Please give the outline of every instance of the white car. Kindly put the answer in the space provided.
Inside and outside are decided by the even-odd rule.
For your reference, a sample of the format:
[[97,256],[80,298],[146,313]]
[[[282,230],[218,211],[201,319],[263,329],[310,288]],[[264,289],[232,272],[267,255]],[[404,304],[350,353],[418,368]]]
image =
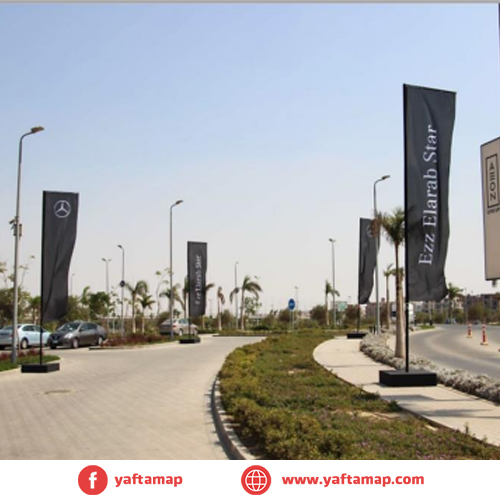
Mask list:
[[[32,324],[20,324],[18,327],[18,344],[22,350],[31,347],[38,347],[40,344],[40,326]],[[0,351],[12,345],[12,336],[13,328],[12,325],[0,329]],[[47,345],[48,339],[50,332],[42,328],[42,341],[43,345]]]
[[[173,333],[176,335],[180,335],[187,334],[191,333],[196,335],[198,332],[198,328],[194,323],[190,325],[187,319],[175,319],[173,323]],[[159,328],[160,334],[166,335],[170,334],[170,320],[168,319],[162,323]]]

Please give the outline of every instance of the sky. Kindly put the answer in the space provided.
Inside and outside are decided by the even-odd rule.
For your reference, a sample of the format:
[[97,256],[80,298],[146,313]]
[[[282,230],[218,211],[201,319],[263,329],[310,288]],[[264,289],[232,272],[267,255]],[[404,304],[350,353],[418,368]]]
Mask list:
[[[298,296],[301,310],[324,302],[324,282],[332,279],[331,238],[335,239],[335,283],[343,301],[356,302],[357,292],[359,218],[372,216],[374,181],[384,175],[392,176],[377,186],[378,209],[387,212],[403,204],[403,108],[402,87],[404,83],[457,91],[457,106],[450,175],[450,233],[446,279],[471,293],[493,292],[490,282],[485,282],[479,146],[499,136],[500,85],[498,15],[497,4],[190,4],[4,4],[0,6],[0,200],[0,259],[13,265],[14,239],[8,222],[14,217],[19,136],[38,124],[47,130],[24,140],[21,206],[21,265],[34,255],[23,284],[34,294],[39,294],[42,190],[80,192],[78,237],[72,261],[73,293],[80,293],[86,285],[93,291],[105,290],[105,265],[101,258],[112,259],[109,265],[111,287],[121,280],[121,243],[126,251],[126,281],[147,280],[154,295],[157,287],[155,272],[169,266],[169,207],[179,198],[185,202],[174,209],[174,282],[181,282],[187,270],[187,240],[208,242],[208,281],[223,287],[226,297],[234,286],[235,262],[240,282],[245,275],[260,279],[263,310],[285,308],[289,298]],[[394,250],[384,239],[378,256],[381,270],[394,261]],[[215,292],[210,293],[207,313],[216,312]],[[381,296],[385,295],[385,280],[381,278]]]

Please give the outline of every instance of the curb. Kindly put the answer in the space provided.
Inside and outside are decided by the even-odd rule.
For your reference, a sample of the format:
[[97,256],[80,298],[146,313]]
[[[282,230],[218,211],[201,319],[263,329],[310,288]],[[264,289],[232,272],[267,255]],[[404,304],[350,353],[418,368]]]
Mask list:
[[244,445],[240,440],[236,434],[229,418],[223,407],[219,387],[219,377],[217,376],[214,381],[211,393],[211,406],[212,414],[217,434],[225,451],[231,460],[258,460],[258,457],[254,456]]

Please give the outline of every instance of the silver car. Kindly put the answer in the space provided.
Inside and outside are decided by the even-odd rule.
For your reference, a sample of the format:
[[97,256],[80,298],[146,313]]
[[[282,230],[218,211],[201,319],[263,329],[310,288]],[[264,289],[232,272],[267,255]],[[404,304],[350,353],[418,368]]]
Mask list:
[[[175,335],[192,334],[198,334],[197,326],[191,323],[191,326],[187,319],[174,319],[173,326],[173,332]],[[159,328],[159,333],[165,335],[170,334],[171,327],[170,324],[170,318],[162,323]]]
[[107,334],[104,328],[92,322],[76,321],[64,324],[49,336],[48,343],[51,349],[55,349],[61,346],[76,348],[82,346],[101,345],[107,337]]
[[[18,327],[18,345],[22,349],[26,349],[32,347],[40,347],[40,333],[41,329],[39,325],[29,324],[20,324]],[[7,326],[0,330],[0,351],[12,345],[12,340],[13,326]],[[43,345],[47,345],[48,339],[51,333],[43,328],[42,331],[42,341]]]

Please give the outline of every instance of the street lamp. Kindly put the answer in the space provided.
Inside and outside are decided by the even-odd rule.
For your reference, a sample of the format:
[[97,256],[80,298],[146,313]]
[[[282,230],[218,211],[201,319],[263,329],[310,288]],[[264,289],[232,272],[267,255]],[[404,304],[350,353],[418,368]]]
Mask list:
[[235,317],[236,331],[238,328],[238,292],[237,287],[238,289],[237,280],[237,270],[238,262],[236,262],[235,265]]
[[22,226],[20,223],[20,206],[21,184],[22,149],[23,139],[28,136],[35,134],[44,130],[44,128],[40,126],[31,128],[30,132],[23,134],[20,139],[19,144],[18,169],[17,182],[16,215],[11,224],[14,234],[15,239],[14,262],[14,274],[13,278],[14,296],[13,319],[13,331],[12,340],[11,363],[17,363],[17,351],[18,307],[18,297],[19,293],[18,286],[18,271],[19,249],[19,242],[22,230]]
[[105,262],[106,272],[106,294],[108,298],[108,303],[106,319],[107,327],[109,331],[109,263],[112,259],[108,259],[102,258],[102,261]]
[[179,200],[170,206],[170,295],[169,302],[170,324],[170,337],[172,341],[174,336],[173,327],[173,298],[174,300],[173,293],[173,252],[172,248],[173,244],[173,221],[172,212],[174,207],[183,203],[183,200]]
[[[376,330],[377,334],[380,334],[380,314],[379,291],[379,281],[378,262],[379,240],[379,229],[377,225],[377,234],[375,235],[376,251],[375,281],[376,295]],[[376,184],[389,178],[390,178],[390,175],[385,175],[380,178],[374,182],[373,189],[374,214],[374,218],[376,218],[378,213],[377,211],[376,188]],[[386,305],[389,307],[389,304]],[[399,270],[396,271],[399,272]]]
[[122,251],[122,278],[120,282],[121,292],[121,337],[124,338],[125,334],[124,311],[124,299],[125,277],[125,251],[122,245],[118,245],[118,246]]
[[333,300],[333,328],[336,329],[336,304],[335,295],[336,291],[335,284],[335,256],[334,245],[336,241],[335,239],[329,238],[330,243],[331,241],[332,247],[332,282],[333,294],[332,292]]

